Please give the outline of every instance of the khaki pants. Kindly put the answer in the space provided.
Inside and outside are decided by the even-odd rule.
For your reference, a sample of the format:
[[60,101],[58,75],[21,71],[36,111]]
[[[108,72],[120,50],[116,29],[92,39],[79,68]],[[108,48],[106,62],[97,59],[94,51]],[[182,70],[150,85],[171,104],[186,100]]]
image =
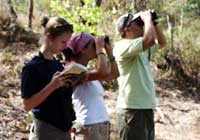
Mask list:
[[53,126],[52,125],[40,120],[36,119],[35,119],[33,123],[30,131],[29,140],[70,140],[70,134],[59,129]]
[[103,122],[101,123],[100,123],[89,125],[82,126],[79,130],[79,132],[76,131],[75,134],[75,140],[109,140],[110,134],[110,123],[108,122]]

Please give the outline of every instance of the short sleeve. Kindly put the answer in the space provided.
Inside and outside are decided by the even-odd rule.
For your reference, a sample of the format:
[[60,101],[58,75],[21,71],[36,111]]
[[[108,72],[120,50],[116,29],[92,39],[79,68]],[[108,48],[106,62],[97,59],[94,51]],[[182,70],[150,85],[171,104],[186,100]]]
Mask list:
[[157,43],[155,43],[153,47],[150,48],[151,52],[151,54],[154,54],[159,48],[159,44]]
[[121,41],[116,43],[115,46],[114,50],[114,54],[117,58],[121,58],[121,59],[125,58],[134,57],[140,53],[144,51],[143,50],[142,38],[139,38],[135,39],[125,39]]
[[28,98],[30,97],[37,92],[37,75],[36,75],[33,67],[29,66],[25,66],[22,70],[22,74],[21,89],[21,97],[24,98]]

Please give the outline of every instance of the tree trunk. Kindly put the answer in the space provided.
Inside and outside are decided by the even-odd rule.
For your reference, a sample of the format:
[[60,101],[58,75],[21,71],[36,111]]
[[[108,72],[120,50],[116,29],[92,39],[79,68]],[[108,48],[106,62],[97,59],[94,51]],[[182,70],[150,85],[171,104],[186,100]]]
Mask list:
[[174,35],[173,32],[174,34],[175,21],[175,17],[171,15],[168,15],[167,18],[168,27],[168,31],[170,35],[170,44],[172,45],[170,45],[173,52],[173,45],[174,37],[173,39]]
[[12,22],[16,22],[17,16],[17,15],[13,7],[12,1],[10,0],[6,1],[8,2],[8,9]]
[[51,10],[50,3],[51,5],[51,0],[48,0],[49,3],[48,8],[48,13],[51,18]]
[[81,6],[84,6],[85,4],[84,0],[80,0]]
[[182,33],[183,25],[184,12],[183,8],[182,7],[181,12],[180,25],[179,35],[180,34]]
[[135,11],[133,12],[138,12],[142,10],[145,10],[147,6],[147,0],[134,0],[134,9]]
[[129,1],[128,0],[125,0],[124,6],[127,12],[128,9],[129,3]]
[[15,37],[17,30],[17,15],[13,7],[12,1],[10,0],[7,1],[8,6],[8,10],[10,18],[10,22],[7,27],[9,31],[8,34],[9,34],[7,40],[9,42],[15,41]]
[[96,6],[98,7],[102,6],[101,5],[102,0],[96,0]]
[[115,0],[114,5],[114,6],[117,11],[120,10],[120,5],[119,7],[120,3],[119,5],[119,0]]
[[33,11],[33,7],[34,5],[33,0],[30,0],[29,3],[29,15],[28,19],[29,17],[28,27],[32,32],[32,25]]

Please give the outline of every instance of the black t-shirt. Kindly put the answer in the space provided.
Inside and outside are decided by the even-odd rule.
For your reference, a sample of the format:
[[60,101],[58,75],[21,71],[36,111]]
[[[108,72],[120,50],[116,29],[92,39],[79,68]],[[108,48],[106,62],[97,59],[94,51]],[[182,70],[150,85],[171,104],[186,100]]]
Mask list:
[[[72,105],[72,88],[70,87],[62,87],[57,89],[46,98],[43,102],[33,109],[32,108],[33,115],[34,113],[35,118],[42,120],[53,125],[58,128],[63,130],[64,131],[69,131],[72,125],[72,122],[75,118],[75,114]],[[41,54],[40,56],[36,56],[27,64],[25,66],[22,71],[22,73],[21,94],[22,98],[28,98],[37,93],[45,87],[51,80],[55,72],[64,70],[62,65],[59,61],[55,60],[49,60],[45,59]]]

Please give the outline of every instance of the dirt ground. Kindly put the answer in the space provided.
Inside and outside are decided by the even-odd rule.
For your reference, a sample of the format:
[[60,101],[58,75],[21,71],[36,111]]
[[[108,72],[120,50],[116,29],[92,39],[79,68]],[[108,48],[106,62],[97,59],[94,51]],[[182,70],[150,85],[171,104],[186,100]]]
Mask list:
[[[156,136],[156,140],[200,140],[200,105],[191,100],[186,100],[175,96],[183,91],[172,89],[174,90],[167,89],[162,91],[162,93],[159,93],[160,106],[159,109],[163,112],[163,116],[156,111],[155,112],[155,122]],[[26,140],[28,136],[28,130],[30,126],[30,113],[27,113],[22,110],[22,105],[20,97],[20,92],[17,90],[16,95],[10,96],[0,94],[0,139],[3,140]],[[111,120],[111,140],[117,140],[117,129],[115,109],[116,100],[117,96],[117,92],[106,91],[105,101],[108,109]]]
[[[159,102],[159,107],[154,111],[155,113],[155,126],[156,140],[200,140],[200,104],[194,102],[193,99],[189,98],[184,98],[180,96],[183,91],[169,86],[168,88],[164,88],[162,84],[162,86],[157,84],[157,90]],[[115,92],[106,91],[107,93],[106,103],[107,105],[111,120],[112,127],[111,139],[113,140],[117,140],[117,134],[116,113],[115,106],[117,97],[117,93]],[[168,85],[163,85],[166,86]]]
[[[196,101],[195,95],[192,91],[191,87],[181,87],[177,86],[175,82],[171,80],[163,80],[156,77],[157,88],[156,88],[159,101],[159,105],[157,110],[155,110],[155,118],[156,140],[200,140],[200,104]],[[0,50],[0,63],[1,67],[0,72],[0,78],[1,82],[0,87],[0,140],[27,140],[31,121],[31,113],[23,112],[22,106],[22,102],[20,96],[20,76],[19,74],[23,65],[24,61],[30,58],[30,54],[35,54],[26,50],[22,49],[23,44],[21,44],[15,49],[11,48]],[[116,108],[117,91],[106,90],[105,101],[110,116],[111,124],[111,140],[118,140],[117,131],[116,116],[115,111],[116,113],[115,106]],[[186,96],[184,95],[191,95],[192,96]],[[190,88],[190,90],[187,89]]]

